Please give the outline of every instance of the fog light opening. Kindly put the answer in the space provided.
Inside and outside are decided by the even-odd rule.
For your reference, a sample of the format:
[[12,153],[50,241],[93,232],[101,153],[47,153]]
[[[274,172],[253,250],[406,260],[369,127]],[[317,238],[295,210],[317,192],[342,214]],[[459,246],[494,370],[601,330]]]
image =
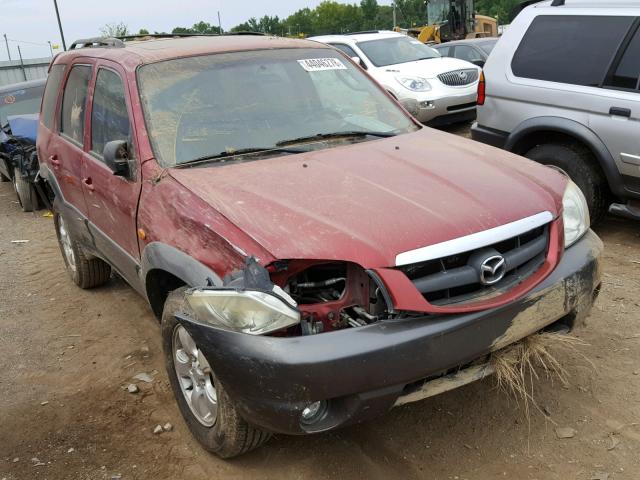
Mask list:
[[421,109],[431,109],[435,108],[435,103],[432,101],[423,101],[419,103]]
[[305,425],[311,425],[316,423],[324,417],[326,413],[328,404],[326,400],[318,401],[309,404],[302,410],[301,415],[301,423]]

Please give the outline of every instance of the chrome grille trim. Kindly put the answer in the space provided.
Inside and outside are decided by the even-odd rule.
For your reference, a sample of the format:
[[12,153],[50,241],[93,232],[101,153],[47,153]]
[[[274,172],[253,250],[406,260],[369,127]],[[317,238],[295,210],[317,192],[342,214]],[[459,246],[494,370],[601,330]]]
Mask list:
[[429,246],[401,253],[396,256],[396,266],[404,266],[427,261],[471,251],[512,238],[549,223],[555,218],[548,210],[529,217],[497,227]]
[[479,78],[479,74],[477,69],[462,69],[448,72],[438,75],[438,79],[444,84],[448,86],[464,86],[472,84],[476,82]]

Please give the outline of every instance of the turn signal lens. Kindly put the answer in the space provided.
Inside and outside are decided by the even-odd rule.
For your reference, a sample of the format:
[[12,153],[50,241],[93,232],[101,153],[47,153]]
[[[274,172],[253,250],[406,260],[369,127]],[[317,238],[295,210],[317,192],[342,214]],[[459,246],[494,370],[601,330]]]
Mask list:
[[477,105],[484,105],[486,97],[486,86],[484,73],[483,70],[480,74],[480,78],[478,86]]

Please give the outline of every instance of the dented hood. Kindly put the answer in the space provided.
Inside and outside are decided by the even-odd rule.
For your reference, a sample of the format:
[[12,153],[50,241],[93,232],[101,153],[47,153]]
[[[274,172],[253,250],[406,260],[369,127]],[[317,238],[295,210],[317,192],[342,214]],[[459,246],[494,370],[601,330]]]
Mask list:
[[352,260],[366,268],[393,266],[399,253],[467,235],[508,223],[545,211],[558,215],[566,180],[558,172],[500,150],[449,134],[425,128],[416,132],[395,137],[338,146],[308,153],[258,160],[242,164],[214,165],[198,168],[171,169],[172,176],[218,211],[278,259]]

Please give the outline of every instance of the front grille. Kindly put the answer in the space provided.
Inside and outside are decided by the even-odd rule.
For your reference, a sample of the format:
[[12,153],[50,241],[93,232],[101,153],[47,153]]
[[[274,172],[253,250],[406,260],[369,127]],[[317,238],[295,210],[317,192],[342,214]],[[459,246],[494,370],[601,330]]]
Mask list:
[[469,85],[474,83],[478,80],[479,76],[477,69],[463,69],[449,72],[438,75],[438,79],[444,84],[448,86],[464,86]]
[[[535,273],[544,264],[549,244],[549,225],[544,225],[503,241],[474,250],[428,261],[397,267],[405,273],[428,302],[435,305],[459,304],[493,297],[503,293],[519,284]],[[489,285],[481,282],[480,265],[485,259],[501,256],[505,262],[503,278]]]

